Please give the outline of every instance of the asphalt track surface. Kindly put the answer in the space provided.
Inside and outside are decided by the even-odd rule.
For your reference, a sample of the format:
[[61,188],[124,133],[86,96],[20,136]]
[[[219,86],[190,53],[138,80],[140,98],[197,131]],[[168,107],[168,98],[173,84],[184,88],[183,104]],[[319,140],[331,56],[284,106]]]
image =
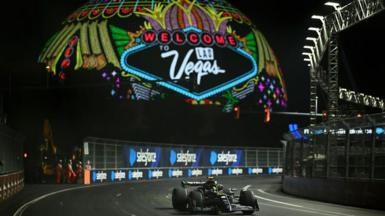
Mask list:
[[[133,182],[117,184],[107,184],[94,186],[80,187],[73,187],[67,188],[32,199],[19,206],[17,212],[12,214],[15,216],[46,216],[62,216],[77,215],[81,216],[85,215],[96,216],[137,216],[191,215],[188,213],[175,211],[171,205],[171,192],[174,187],[180,184],[180,179],[178,180],[168,180]],[[311,215],[334,216],[381,216],[385,215],[385,211],[381,211],[326,203],[299,198],[285,194],[279,191],[281,190],[280,177],[261,176],[263,177],[226,177],[218,178],[218,181],[226,187],[230,187],[241,188],[247,185],[252,185],[249,189],[253,191],[258,198],[260,211],[253,215],[270,216],[296,216]]]

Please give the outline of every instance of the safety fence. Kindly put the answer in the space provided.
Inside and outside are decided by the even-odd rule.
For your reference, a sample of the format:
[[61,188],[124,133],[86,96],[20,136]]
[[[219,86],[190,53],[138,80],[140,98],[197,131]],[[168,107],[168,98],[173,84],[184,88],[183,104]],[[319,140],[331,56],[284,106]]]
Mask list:
[[281,148],[264,148],[238,147],[208,146],[186,145],[140,142],[124,141],[88,137],[84,140],[83,151],[83,161],[85,165],[84,184],[107,182],[126,181],[130,180],[170,178],[230,175],[251,175],[274,174],[281,174],[284,160],[283,153]]
[[24,186],[24,175],[23,171],[19,171],[17,172],[0,175],[0,202],[1,202],[9,198],[21,190]]
[[25,138],[15,131],[4,125],[0,125],[0,203],[15,194],[23,188],[24,184],[23,161],[22,158],[22,145]]
[[0,125],[0,175],[7,173],[15,172],[23,169],[22,149],[24,140],[24,137],[15,131],[4,125]]
[[325,123],[314,127],[301,129],[294,131],[284,136],[287,141],[286,150],[286,158],[285,175],[303,177],[340,178],[354,180],[376,180],[385,181],[385,113],[376,114],[330,122]]

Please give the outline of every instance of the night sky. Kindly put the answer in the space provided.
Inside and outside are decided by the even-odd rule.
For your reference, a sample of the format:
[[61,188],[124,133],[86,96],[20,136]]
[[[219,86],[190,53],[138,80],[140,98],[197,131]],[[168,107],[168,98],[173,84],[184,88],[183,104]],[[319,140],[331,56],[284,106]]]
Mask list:
[[[52,34],[61,29],[61,23],[67,15],[86,2],[85,0],[36,0],[22,2],[14,11],[10,9],[1,14],[2,20],[6,20],[2,25],[2,49],[0,61],[0,91],[6,98],[5,109],[9,116],[10,126],[24,133],[32,143],[40,143],[40,127],[39,122],[31,119],[37,115],[44,118],[44,114],[36,114],[44,109],[49,104],[55,103],[62,108],[55,111],[50,110],[46,116],[67,116],[58,122],[68,122],[72,120],[87,122],[114,122],[119,121],[119,116],[114,115],[108,116],[109,112],[95,111],[95,115],[108,115],[97,120],[89,120],[81,114],[87,112],[77,110],[91,105],[85,100],[77,99],[69,103],[68,98],[79,95],[76,90],[67,89],[55,90],[61,97],[51,96],[47,84],[47,76],[43,65],[37,64],[38,55],[44,44]],[[298,122],[300,127],[306,126],[308,118],[276,115],[272,115],[272,122],[268,124],[263,123],[263,114],[256,112],[251,112],[246,108],[246,112],[241,112],[240,120],[235,120],[231,114],[225,114],[214,108],[193,108],[189,106],[174,104],[163,104],[158,102],[154,104],[149,103],[127,104],[118,106],[121,112],[127,112],[133,121],[121,122],[117,126],[119,132],[108,132],[98,133],[98,129],[86,131],[87,135],[143,141],[165,142],[214,145],[231,145],[272,146],[277,147],[281,146],[282,135],[287,129],[289,123]],[[320,22],[309,18],[314,14],[329,14],[333,9],[322,6],[325,1],[313,0],[290,1],[274,0],[258,0],[251,6],[248,0],[231,0],[230,2],[252,19],[258,29],[264,34],[280,61],[286,83],[289,98],[287,111],[294,112],[308,112],[308,96],[309,84],[308,69],[303,60],[302,54],[306,36],[316,36],[306,30],[311,26],[320,27]],[[70,132],[62,132],[66,129],[55,129],[56,141],[62,145],[69,145],[61,141],[63,137],[67,137]],[[356,33],[348,33],[343,37],[352,38],[350,42],[346,42],[345,53],[350,53],[353,41],[359,37]],[[371,69],[384,72],[384,63],[371,63]],[[76,145],[80,144],[84,134],[75,134],[76,129],[69,126],[74,134]],[[373,33],[374,25],[369,22],[366,32]],[[47,102],[41,95],[48,95],[56,100]],[[106,105],[114,102],[105,102],[106,98],[101,98],[99,102]],[[346,60],[353,62],[356,57],[347,55]],[[379,88],[372,93],[381,94],[382,90]],[[23,112],[25,120],[21,118],[18,112]],[[363,74],[352,69],[350,73]],[[367,83],[360,89],[366,89]],[[86,122],[79,125],[87,126]],[[352,79],[357,79],[355,74]],[[356,88],[361,85],[356,83]],[[91,125],[91,128],[99,126]],[[368,36],[366,41],[370,41]],[[377,17],[377,26],[379,22]]]

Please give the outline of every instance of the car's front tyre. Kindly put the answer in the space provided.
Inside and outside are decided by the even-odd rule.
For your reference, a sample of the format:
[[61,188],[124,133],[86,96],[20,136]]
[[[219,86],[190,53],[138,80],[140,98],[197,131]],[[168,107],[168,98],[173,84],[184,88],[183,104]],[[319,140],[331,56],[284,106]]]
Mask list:
[[172,205],[174,209],[181,211],[183,211],[187,209],[187,192],[185,189],[179,188],[174,188],[172,192]]
[[253,214],[256,210],[259,210],[259,206],[256,198],[252,192],[247,190],[245,191],[241,191],[240,194],[239,200],[240,204],[245,206],[249,206],[253,208],[253,210],[242,211],[244,215],[249,215]]
[[188,196],[187,207],[190,212],[195,213],[203,210],[203,194],[201,192],[197,191],[191,191]]

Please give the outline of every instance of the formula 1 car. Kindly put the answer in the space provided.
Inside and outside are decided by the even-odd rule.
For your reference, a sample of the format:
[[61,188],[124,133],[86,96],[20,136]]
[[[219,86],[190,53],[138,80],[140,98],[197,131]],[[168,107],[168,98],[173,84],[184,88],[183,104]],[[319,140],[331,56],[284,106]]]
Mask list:
[[[182,187],[174,188],[172,194],[172,204],[174,209],[181,211],[190,211],[191,213],[204,212],[210,212],[217,214],[221,212],[226,213],[242,211],[244,215],[250,215],[259,210],[258,202],[252,191],[249,191],[247,186],[240,191],[239,196],[235,196],[236,189],[228,188],[230,189],[225,189],[222,185],[217,183],[214,179],[210,178],[205,182],[188,182],[182,181]],[[194,186],[197,188],[190,190],[185,186]]]

